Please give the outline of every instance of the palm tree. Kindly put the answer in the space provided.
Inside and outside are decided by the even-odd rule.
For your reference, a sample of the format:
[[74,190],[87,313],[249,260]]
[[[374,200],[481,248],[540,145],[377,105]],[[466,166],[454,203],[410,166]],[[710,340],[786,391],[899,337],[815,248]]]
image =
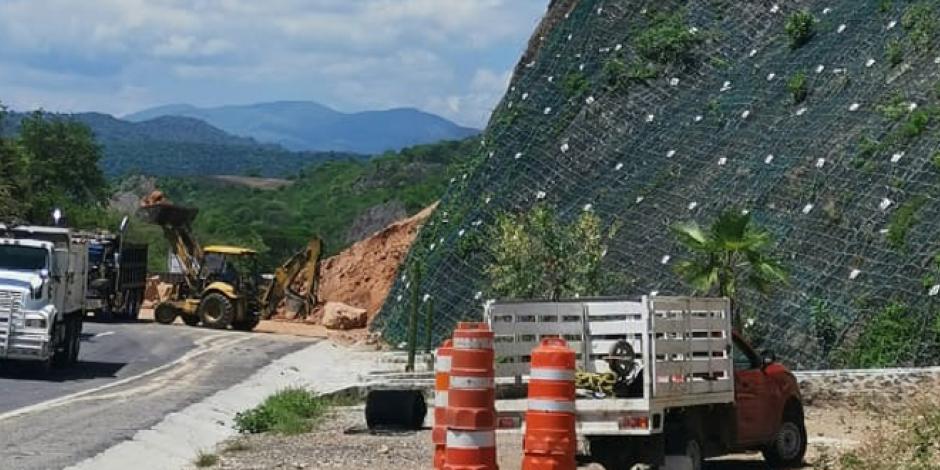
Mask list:
[[679,223],[672,228],[679,242],[689,250],[693,259],[681,261],[676,267],[676,272],[700,294],[709,295],[715,294],[731,299],[734,325],[737,330],[741,330],[742,324],[737,305],[739,286],[751,288],[762,294],[767,294],[778,284],[787,282],[788,276],[783,266],[767,253],[772,244],[772,237],[770,233],[754,225],[748,212],[736,210],[725,210],[706,231],[693,222]]

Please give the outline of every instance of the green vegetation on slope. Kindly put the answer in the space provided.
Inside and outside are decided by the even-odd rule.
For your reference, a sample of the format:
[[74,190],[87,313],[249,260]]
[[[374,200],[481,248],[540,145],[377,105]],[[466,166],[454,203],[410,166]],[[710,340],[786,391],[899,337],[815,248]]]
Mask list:
[[[204,243],[230,243],[250,246],[261,251],[260,258],[265,269],[272,269],[316,235],[324,240],[327,254],[336,253],[349,245],[348,231],[358,217],[367,209],[390,202],[399,202],[410,215],[440,199],[449,180],[459,173],[459,166],[479,143],[474,139],[418,146],[365,161],[331,161],[307,168],[294,177],[292,185],[273,190],[266,190],[237,186],[203,177],[161,178],[156,185],[175,203],[200,208],[200,213],[194,227],[198,238]],[[151,269],[162,270],[164,248],[158,231],[137,226],[158,249],[152,250]]]
[[323,397],[302,388],[287,388],[267,397],[263,403],[252,409],[237,413],[234,422],[235,430],[243,434],[253,434],[269,432],[288,435],[302,434],[312,429],[320,418],[328,412],[330,408],[343,402],[337,400]]

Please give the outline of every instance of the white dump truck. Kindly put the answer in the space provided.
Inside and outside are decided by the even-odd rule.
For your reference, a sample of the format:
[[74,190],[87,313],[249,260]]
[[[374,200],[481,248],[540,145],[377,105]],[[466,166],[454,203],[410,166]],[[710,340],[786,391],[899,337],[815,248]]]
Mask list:
[[76,363],[79,353],[87,284],[88,247],[85,241],[74,238],[70,229],[55,227],[29,226],[8,226],[0,224],[0,361],[13,360],[39,361],[48,366],[61,366]]
[[705,458],[741,451],[762,451],[771,468],[799,467],[806,450],[806,432],[799,388],[793,375],[770,354],[759,355],[733,330],[729,302],[724,299],[677,297],[645,297],[637,299],[605,299],[556,302],[497,302],[487,307],[485,315],[495,334],[496,371],[501,397],[497,402],[498,423],[501,429],[520,428],[524,423],[526,404],[524,383],[528,380],[531,350],[545,337],[562,337],[576,353],[578,362],[576,411],[578,435],[583,455],[611,470],[630,469],[637,463],[658,469],[670,460],[682,460],[684,468],[700,469]]

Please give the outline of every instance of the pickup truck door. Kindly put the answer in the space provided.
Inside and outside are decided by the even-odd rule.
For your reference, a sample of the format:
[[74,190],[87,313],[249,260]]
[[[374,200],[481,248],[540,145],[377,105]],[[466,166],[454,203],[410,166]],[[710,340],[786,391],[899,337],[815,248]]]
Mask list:
[[737,447],[749,447],[767,442],[772,436],[774,428],[776,401],[775,394],[772,393],[770,379],[763,370],[760,357],[749,347],[735,338],[733,345],[733,357],[735,372],[735,403],[737,423]]

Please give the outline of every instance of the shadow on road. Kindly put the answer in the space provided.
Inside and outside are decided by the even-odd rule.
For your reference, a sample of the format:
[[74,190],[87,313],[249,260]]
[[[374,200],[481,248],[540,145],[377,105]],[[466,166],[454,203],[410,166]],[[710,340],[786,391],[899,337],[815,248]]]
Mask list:
[[721,460],[719,461],[711,461],[706,463],[703,468],[706,470],[770,470],[766,463],[762,461],[746,460]]
[[53,368],[47,370],[41,365],[34,362],[11,362],[0,365],[0,379],[26,380],[50,382],[64,382],[78,380],[109,378],[115,378],[120,370],[125,367],[128,363],[118,363],[87,361],[80,361],[76,364],[62,369]]

